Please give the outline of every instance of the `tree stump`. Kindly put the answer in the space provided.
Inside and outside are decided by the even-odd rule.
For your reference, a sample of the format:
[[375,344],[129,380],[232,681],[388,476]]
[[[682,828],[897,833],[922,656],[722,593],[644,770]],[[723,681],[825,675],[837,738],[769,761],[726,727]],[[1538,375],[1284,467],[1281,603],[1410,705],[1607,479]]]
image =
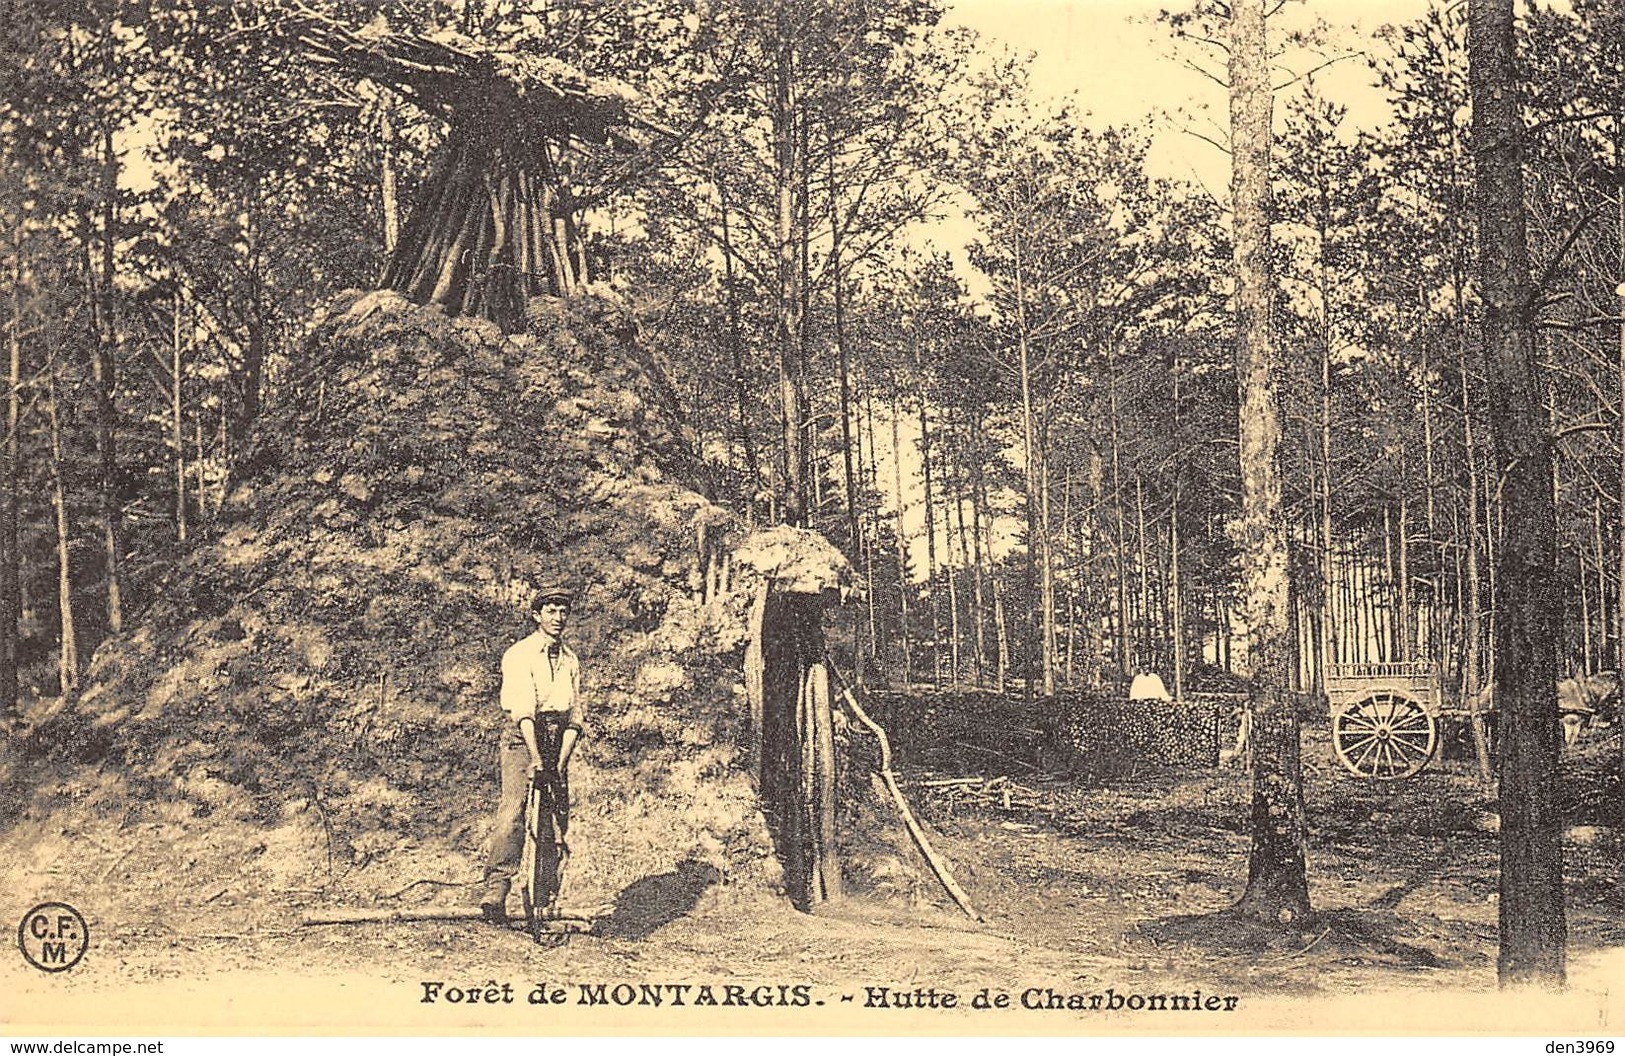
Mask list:
[[787,892],[797,908],[807,911],[841,895],[841,875],[835,835],[835,763],[832,701],[823,624],[824,612],[845,598],[852,574],[845,557],[816,532],[780,527],[751,535],[734,555],[741,566],[760,576],[753,607],[746,659],[746,681],[751,710],[751,760],[754,782],[785,873]]

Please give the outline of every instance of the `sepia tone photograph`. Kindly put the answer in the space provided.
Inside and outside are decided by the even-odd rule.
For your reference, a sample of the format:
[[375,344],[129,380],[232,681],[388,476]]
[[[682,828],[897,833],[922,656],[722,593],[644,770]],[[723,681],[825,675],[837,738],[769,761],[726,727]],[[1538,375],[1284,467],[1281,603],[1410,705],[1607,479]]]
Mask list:
[[0,234],[6,378],[0,465],[0,895],[0,1033],[16,1038],[663,1035],[1528,1036],[1550,1053],[1611,1054],[1625,1010],[1625,7],[1603,0],[6,0],[0,25]]

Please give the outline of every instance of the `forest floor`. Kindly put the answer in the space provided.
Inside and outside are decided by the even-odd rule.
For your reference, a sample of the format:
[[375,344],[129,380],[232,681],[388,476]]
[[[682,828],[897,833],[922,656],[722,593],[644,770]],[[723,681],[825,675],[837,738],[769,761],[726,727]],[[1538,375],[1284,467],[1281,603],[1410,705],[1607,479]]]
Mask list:
[[[1145,769],[1085,787],[1050,774],[910,768],[903,785],[985,920],[979,924],[956,912],[926,880],[910,879],[890,901],[850,899],[809,916],[792,911],[780,896],[686,858],[616,890],[594,889],[589,858],[613,841],[575,834],[580,881],[567,886],[567,903],[598,918],[597,932],[552,949],[477,921],[301,926],[301,913],[356,899],[355,875],[320,882],[297,872],[318,842],[300,848],[239,831],[204,820],[95,809],[93,789],[34,825],[20,824],[5,836],[7,902],[66,891],[86,914],[95,940],[81,967],[47,977],[8,957],[0,968],[0,1026],[12,1033],[37,1029],[167,1033],[262,1032],[618,1031],[723,1032],[1280,1032],[1505,1033],[1535,1024],[1539,1033],[1620,1032],[1625,1012],[1625,897],[1618,830],[1606,823],[1617,799],[1618,738],[1602,732],[1564,756],[1563,784],[1572,988],[1548,1013],[1525,1021],[1535,998],[1506,1001],[1495,994],[1497,847],[1491,801],[1469,764],[1439,763],[1401,783],[1361,782],[1335,765],[1321,729],[1309,728],[1304,743],[1314,917],[1276,930],[1242,925],[1219,913],[1238,898],[1245,877],[1247,778],[1240,770]],[[399,858],[369,883],[374,905],[473,904],[474,862]],[[673,1006],[671,997],[592,1005],[581,987],[681,983],[745,986],[745,1008]],[[1189,993],[1238,996],[1236,1016],[1109,1009],[1114,996]],[[958,994],[955,1010],[873,1008],[867,986]],[[513,984],[513,1004],[425,1003],[425,981],[456,987]],[[1102,1010],[1022,1010],[1039,993],[1104,995]],[[540,1010],[525,999],[538,982],[563,989],[565,1004]],[[981,990],[1010,995],[1011,1010],[974,1011],[963,1007]],[[94,869],[61,853],[64,840],[100,849]],[[806,986],[807,1009],[778,986]],[[246,882],[244,856],[260,863]]]

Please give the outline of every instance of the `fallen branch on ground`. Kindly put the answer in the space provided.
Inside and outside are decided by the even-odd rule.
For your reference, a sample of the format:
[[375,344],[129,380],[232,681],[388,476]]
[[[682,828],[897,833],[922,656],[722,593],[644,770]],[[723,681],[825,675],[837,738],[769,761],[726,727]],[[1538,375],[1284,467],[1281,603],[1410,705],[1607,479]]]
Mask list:
[[[956,904],[966,915],[979,922],[984,919],[974,908],[967,895],[957,884],[947,866],[935,852],[899,788],[891,767],[891,753],[889,741],[883,729],[868,716],[848,687],[843,684],[840,694],[855,718],[880,742],[881,766],[877,773],[890,794],[908,833],[938,880]],[[831,661],[830,670],[835,670]]]
[[441,881],[436,879],[425,878],[415,880],[401,888],[383,897],[391,899],[397,898],[413,888],[422,885],[429,885],[443,887],[464,887],[469,885],[462,882]]

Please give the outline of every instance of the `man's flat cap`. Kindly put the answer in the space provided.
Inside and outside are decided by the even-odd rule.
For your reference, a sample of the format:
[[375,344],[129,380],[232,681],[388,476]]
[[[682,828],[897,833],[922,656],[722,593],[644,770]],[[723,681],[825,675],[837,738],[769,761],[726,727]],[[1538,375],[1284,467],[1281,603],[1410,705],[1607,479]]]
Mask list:
[[577,591],[565,580],[549,580],[539,584],[535,595],[532,600],[532,608],[538,607],[547,602],[554,602],[573,603]]

